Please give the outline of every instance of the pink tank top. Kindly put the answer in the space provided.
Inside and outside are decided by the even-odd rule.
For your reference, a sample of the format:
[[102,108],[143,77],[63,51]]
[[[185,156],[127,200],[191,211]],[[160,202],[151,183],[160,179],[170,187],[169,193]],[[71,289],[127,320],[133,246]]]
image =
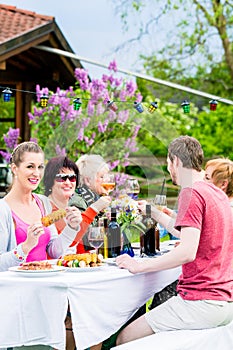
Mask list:
[[[29,253],[26,260],[27,262],[34,261],[46,260],[47,258],[46,248],[48,243],[49,243],[51,235],[50,231],[48,227],[44,227],[44,234],[42,234],[39,238],[39,240],[37,246],[32,249]],[[14,222],[16,227],[15,232],[17,245],[25,241],[27,236],[27,229],[29,225],[23,221],[12,211],[12,214]],[[41,212],[42,216],[46,215],[45,214],[44,208],[39,198],[39,197],[34,194],[33,195],[33,196]]]

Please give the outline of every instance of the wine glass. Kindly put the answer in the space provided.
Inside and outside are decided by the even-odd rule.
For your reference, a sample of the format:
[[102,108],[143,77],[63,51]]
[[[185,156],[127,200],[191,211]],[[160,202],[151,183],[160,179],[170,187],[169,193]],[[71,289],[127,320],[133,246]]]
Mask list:
[[103,245],[104,241],[104,235],[105,231],[103,226],[90,226],[88,229],[88,240],[90,244],[93,248],[95,248],[96,253],[98,256],[98,249]]
[[158,209],[162,211],[163,211],[163,208],[167,207],[167,200],[166,195],[156,195],[154,200],[154,204],[156,207]]
[[107,193],[108,196],[110,192],[114,190],[115,186],[115,175],[110,173],[106,173],[108,174],[104,174],[102,181],[102,184],[101,185],[105,191],[105,193],[103,193],[103,195],[107,195],[105,194]]
[[128,179],[127,182],[126,188],[126,192],[128,196],[134,199],[137,199],[138,197],[138,195],[140,191],[140,186],[137,179],[136,179],[130,178],[132,179]]

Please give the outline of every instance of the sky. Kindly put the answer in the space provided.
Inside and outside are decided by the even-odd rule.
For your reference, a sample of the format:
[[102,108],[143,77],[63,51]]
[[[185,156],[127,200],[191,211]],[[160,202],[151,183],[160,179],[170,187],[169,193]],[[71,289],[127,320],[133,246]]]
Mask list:
[[[123,34],[122,24],[119,15],[116,15],[115,6],[116,0],[71,0],[67,1],[55,0],[2,0],[1,4],[12,5],[22,9],[33,11],[39,14],[47,15],[55,17],[56,22],[68,42],[75,53],[81,57],[99,62],[107,66],[111,60],[115,59],[119,68],[136,71],[141,71],[141,66],[137,58],[137,53],[143,49],[138,43],[128,51],[125,50],[118,53],[114,53],[115,47],[133,36],[137,35],[137,29],[135,25],[135,19],[131,18],[129,22],[130,24],[130,29],[128,33]],[[92,77],[100,77],[106,70],[84,62],[82,64]]]

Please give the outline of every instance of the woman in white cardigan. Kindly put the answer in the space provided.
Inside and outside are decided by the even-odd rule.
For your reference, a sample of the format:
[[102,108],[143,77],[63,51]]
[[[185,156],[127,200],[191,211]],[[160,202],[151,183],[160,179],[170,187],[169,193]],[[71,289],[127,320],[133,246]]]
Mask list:
[[0,202],[0,271],[6,271],[9,267],[19,265],[23,262],[27,261],[42,260],[46,259],[47,253],[53,258],[59,258],[67,249],[73,241],[79,229],[79,225],[82,220],[80,211],[74,207],[66,207],[66,219],[67,225],[59,236],[55,226],[44,227],[41,222],[41,218],[49,213],[50,207],[48,198],[42,195],[36,195],[34,192],[37,188],[43,176],[44,170],[44,154],[40,146],[33,142],[25,142],[20,144],[14,149],[11,159],[11,169],[13,177],[13,183],[8,193]]

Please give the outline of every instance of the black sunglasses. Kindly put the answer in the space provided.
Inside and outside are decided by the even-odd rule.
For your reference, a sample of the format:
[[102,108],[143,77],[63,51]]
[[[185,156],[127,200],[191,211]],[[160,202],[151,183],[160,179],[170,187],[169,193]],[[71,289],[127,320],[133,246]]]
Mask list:
[[68,178],[70,182],[76,182],[76,178],[77,178],[76,174],[56,174],[55,179],[56,182],[66,182],[67,180]]

